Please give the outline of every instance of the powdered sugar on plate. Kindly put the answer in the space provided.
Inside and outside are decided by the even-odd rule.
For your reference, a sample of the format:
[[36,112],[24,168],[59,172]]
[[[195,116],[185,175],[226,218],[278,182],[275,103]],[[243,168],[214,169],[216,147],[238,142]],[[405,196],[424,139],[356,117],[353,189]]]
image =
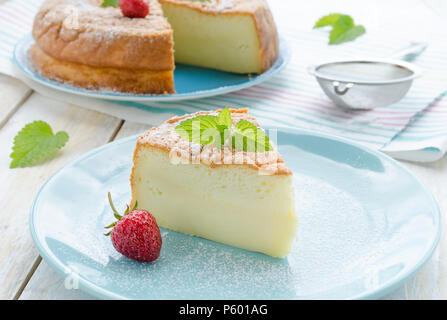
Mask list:
[[[141,263],[127,259],[114,250],[110,238],[104,236],[104,227],[112,222],[114,218],[107,202],[107,191],[111,192],[118,210],[123,210],[130,199],[129,177],[131,168],[131,160],[136,138],[123,140],[93,151],[62,170],[47,183],[38,196],[31,215],[31,228],[34,241],[43,257],[64,274],[77,273],[82,289],[101,297],[140,299],[255,299],[350,298],[375,294],[389,284],[409,276],[427,257],[436,244],[439,233],[439,216],[432,198],[428,197],[423,188],[390,160],[383,160],[383,166],[365,166],[362,158],[354,157],[336,161],[312,151],[317,143],[315,139],[308,145],[297,143],[305,138],[297,133],[290,140],[283,135],[278,140],[280,152],[294,173],[295,201],[299,221],[297,237],[292,252],[283,260],[167,230],[161,229],[163,244],[160,258],[153,263]],[[399,187],[411,193],[410,197],[393,197],[396,187],[381,196],[381,190],[389,185],[388,176],[405,184]]]

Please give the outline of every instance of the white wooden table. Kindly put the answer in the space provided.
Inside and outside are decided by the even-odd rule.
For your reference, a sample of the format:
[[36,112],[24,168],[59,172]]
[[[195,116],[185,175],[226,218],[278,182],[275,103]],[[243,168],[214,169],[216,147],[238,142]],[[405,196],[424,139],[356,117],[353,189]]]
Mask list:
[[[17,80],[0,74],[0,146],[2,151],[0,161],[0,299],[89,299],[93,298],[77,289],[66,289],[63,278],[46,263],[42,260],[32,242],[29,231],[28,220],[30,206],[39,188],[53,173],[69,161],[92,149],[108,142],[144,131],[148,126],[132,123],[103,114],[46,98],[34,92]],[[55,131],[66,130],[70,135],[70,141],[57,157],[39,166],[21,169],[9,169],[11,147],[15,135],[25,124],[34,120],[44,120],[51,124]],[[442,234],[440,243],[433,256],[421,271],[395,292],[385,298],[389,299],[447,299],[447,235]],[[437,199],[443,215],[447,215],[447,157],[434,163],[426,164],[404,163],[432,192]],[[425,0],[426,5],[440,12],[447,12],[447,1],[439,0]],[[446,224],[445,216],[442,221],[444,228]]]

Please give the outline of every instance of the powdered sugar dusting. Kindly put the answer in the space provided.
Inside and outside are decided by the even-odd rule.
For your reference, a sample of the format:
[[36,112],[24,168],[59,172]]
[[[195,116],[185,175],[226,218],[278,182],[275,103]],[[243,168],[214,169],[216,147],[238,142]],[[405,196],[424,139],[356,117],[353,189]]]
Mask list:
[[217,2],[216,11],[222,11],[227,10],[233,8],[234,4],[234,0],[221,0]]
[[[220,111],[202,111],[192,114],[173,118],[156,127],[152,128],[138,138],[138,146],[148,145],[162,149],[169,152],[169,156],[172,163],[192,163],[196,164],[201,163],[213,167],[225,164],[245,164],[259,171],[260,174],[268,175],[283,174],[288,176],[291,172],[273,145],[273,151],[259,152],[247,152],[236,150],[231,146],[225,145],[220,149],[216,148],[213,144],[203,145],[191,142],[182,137],[175,131],[175,127],[182,121],[201,115],[217,115]],[[246,109],[231,109],[233,125],[242,120],[247,120],[259,126],[255,118],[249,115]]]
[[[384,226],[383,216],[379,216],[372,224],[360,203],[347,194],[322,181],[306,176],[297,174],[295,178],[296,202],[300,219],[297,239],[292,253],[286,259],[278,259],[167,230],[161,229],[163,244],[160,257],[156,262],[149,264],[135,262],[120,255],[113,247],[109,238],[102,235],[104,226],[114,220],[106,200],[104,200],[102,214],[97,216],[91,211],[92,221],[82,220],[73,231],[72,248],[81,253],[82,259],[73,262],[72,267],[76,270],[85,269],[84,265],[90,265],[89,277],[104,279],[103,285],[113,282],[117,293],[125,293],[129,297],[147,297],[151,299],[226,299],[230,297],[234,299],[287,299],[318,294],[320,289],[330,284],[334,286],[360,278],[366,271],[369,261],[363,257],[368,257],[373,248],[381,255],[381,230]],[[128,197],[125,192],[114,197],[119,209],[123,209]],[[355,215],[364,217],[359,224],[354,225],[345,223]],[[348,265],[346,261],[354,261],[354,265]],[[107,274],[101,271],[107,268]],[[67,234],[63,235],[67,242]]]
[[170,26],[165,19],[162,12],[161,7],[156,0],[149,0],[150,8],[150,13],[145,19],[135,19],[124,17],[119,8],[109,7],[101,7],[102,0],[55,0],[48,1],[42,6],[41,11],[45,12],[40,23],[48,26],[62,22],[63,27],[61,32],[74,32],[74,35],[80,34],[91,37],[91,42],[101,43],[110,40],[114,40],[128,34],[135,35],[163,34],[170,30]]
[[[97,151],[67,167],[47,183],[37,199],[32,216],[35,236],[49,257],[62,263],[67,274],[72,271],[79,274],[82,281],[117,297],[140,299],[247,299],[350,298],[357,294],[376,289],[393,280],[418,262],[425,253],[436,229],[431,215],[426,213],[432,200],[425,198],[421,188],[409,181],[414,190],[413,196],[427,210],[411,210],[412,199],[401,197],[392,202],[393,210],[359,197],[379,199],[380,191],[371,187],[362,192],[358,185],[343,183],[355,175],[362,176],[354,181],[376,185],[388,172],[378,172],[362,167],[350,167],[287,144],[279,146],[286,159],[299,159],[293,162],[296,207],[299,220],[297,238],[291,253],[283,260],[162,229],[163,246],[160,257],[155,263],[139,263],[128,259],[116,252],[109,238],[104,236],[104,227],[115,220],[107,202],[107,191],[111,192],[118,210],[123,211],[130,198],[129,176],[131,169],[131,154],[135,145],[134,140],[126,140]],[[320,172],[308,168],[320,168],[326,172],[333,169],[334,173],[318,178]]]

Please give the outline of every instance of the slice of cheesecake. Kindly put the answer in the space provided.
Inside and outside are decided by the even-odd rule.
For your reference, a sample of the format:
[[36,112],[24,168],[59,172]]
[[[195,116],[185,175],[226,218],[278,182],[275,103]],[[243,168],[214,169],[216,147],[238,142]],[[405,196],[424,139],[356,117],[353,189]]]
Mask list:
[[176,63],[181,63],[237,73],[261,73],[270,68],[277,58],[279,45],[277,31],[271,12],[265,0],[204,0],[200,1],[182,0],[160,0],[164,14],[174,31],[174,39],[175,59]]
[[[290,252],[297,228],[297,218],[294,208],[294,193],[292,185],[292,172],[286,165],[274,146],[272,151],[260,152],[252,152],[240,151],[224,145],[219,149],[213,145],[201,145],[190,141],[180,136],[175,129],[178,124],[184,120],[201,115],[217,115],[222,111],[218,110],[214,112],[202,112],[170,119],[158,127],[151,129],[139,137],[134,154],[131,178],[132,206],[137,200],[139,209],[149,210],[155,217],[159,226],[190,235],[196,236],[244,249],[263,253],[276,257],[284,257]],[[250,116],[246,109],[231,110],[233,125],[242,120],[250,121],[257,126],[256,119]]]

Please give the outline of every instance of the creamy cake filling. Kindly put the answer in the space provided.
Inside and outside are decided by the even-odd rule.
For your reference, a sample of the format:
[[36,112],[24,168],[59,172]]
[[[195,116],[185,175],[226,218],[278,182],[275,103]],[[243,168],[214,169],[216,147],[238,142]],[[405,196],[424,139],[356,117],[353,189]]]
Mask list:
[[174,31],[174,42],[175,62],[238,73],[262,73],[262,65],[260,53],[260,45],[258,37],[258,32],[254,21],[250,15],[234,15],[226,14],[218,15],[201,12],[199,10],[167,3],[162,3],[163,12]]
[[296,230],[297,220],[294,210],[292,179],[292,175],[279,175],[271,176],[259,175],[257,171],[245,166],[223,166],[212,168],[202,164],[172,164],[167,153],[157,148],[147,147],[138,151],[135,156],[135,167],[132,178],[133,200],[138,200],[139,207],[150,211],[156,218],[159,226],[190,235],[198,236],[229,245],[252,251],[261,252],[276,257],[283,257],[290,252]]

